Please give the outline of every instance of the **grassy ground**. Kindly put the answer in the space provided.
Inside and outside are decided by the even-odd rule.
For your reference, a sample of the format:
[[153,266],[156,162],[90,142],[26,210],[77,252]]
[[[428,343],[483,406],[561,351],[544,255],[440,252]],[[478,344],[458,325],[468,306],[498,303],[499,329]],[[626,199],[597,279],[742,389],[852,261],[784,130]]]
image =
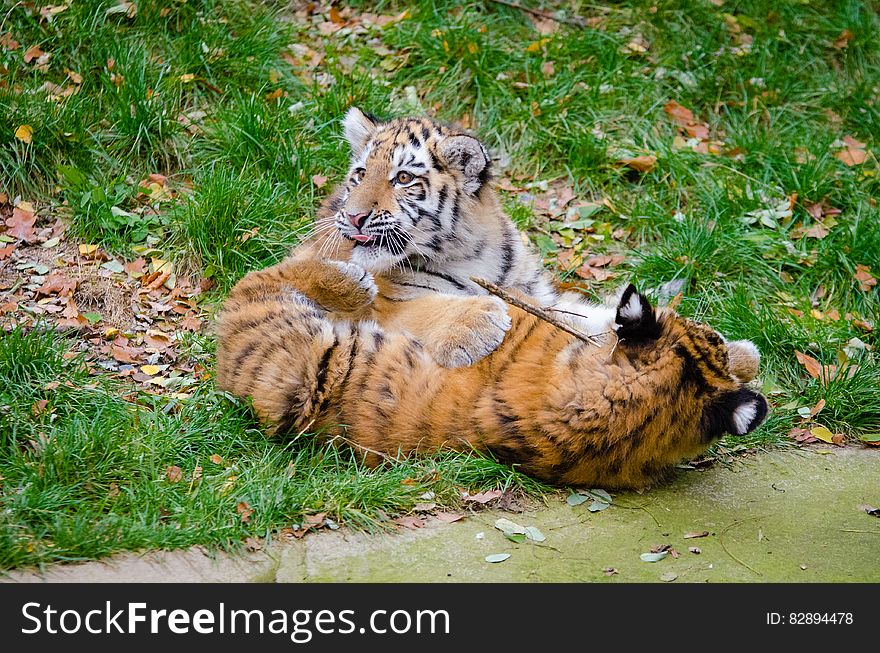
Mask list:
[[[338,119],[351,103],[385,116],[424,112],[477,130],[496,154],[506,206],[564,281],[593,296],[629,278],[730,336],[754,339],[764,354],[763,384],[776,410],[745,447],[836,438],[850,446],[880,439],[880,367],[875,356],[880,233],[877,147],[880,130],[880,16],[870,2],[691,0],[597,4],[567,2],[555,22],[494,2],[355,5],[340,12],[242,0],[75,0],[52,7],[23,1],[0,14],[0,214],[7,224],[0,232],[0,567],[99,557],[120,549],[248,542],[309,522],[374,527],[421,504],[456,507],[460,489],[537,487],[528,479],[485,459],[455,454],[369,472],[350,453],[318,447],[305,435],[285,444],[265,442],[247,407],[216,391],[211,380],[210,316],[228,289],[246,270],[275,262],[307,230],[313,207],[345,170]],[[67,336],[29,327],[60,323]],[[530,3],[553,14],[558,6]],[[744,446],[728,440],[721,452]]]

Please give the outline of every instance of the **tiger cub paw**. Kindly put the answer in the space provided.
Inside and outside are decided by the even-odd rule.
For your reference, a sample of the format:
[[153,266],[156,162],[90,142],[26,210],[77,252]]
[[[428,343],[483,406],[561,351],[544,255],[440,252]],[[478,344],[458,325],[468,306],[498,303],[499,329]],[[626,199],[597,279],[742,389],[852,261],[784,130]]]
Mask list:
[[378,288],[372,274],[359,265],[353,263],[342,261],[330,261],[347,279],[354,282],[354,287],[351,293],[340,293],[353,295],[351,303],[355,304],[366,305],[372,303],[378,293]]
[[435,361],[444,368],[456,368],[472,365],[491,353],[500,345],[511,326],[511,319],[507,312],[505,303],[497,298],[483,297],[471,298],[447,312],[442,325],[438,325],[438,332],[428,349]]

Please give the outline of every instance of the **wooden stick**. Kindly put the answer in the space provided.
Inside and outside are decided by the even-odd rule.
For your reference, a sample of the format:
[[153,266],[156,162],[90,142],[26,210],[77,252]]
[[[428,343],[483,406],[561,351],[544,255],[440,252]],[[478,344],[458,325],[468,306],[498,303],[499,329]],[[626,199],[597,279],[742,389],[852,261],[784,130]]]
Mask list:
[[605,334],[585,334],[552,316],[546,309],[530,304],[513,296],[496,285],[483,279],[471,277],[471,281],[482,287],[491,294],[498,297],[507,303],[557,327],[584,342],[595,345],[601,344],[600,337]]
[[549,12],[537,9],[526,7],[514,2],[507,0],[491,0],[491,1],[523,12],[528,13],[540,18],[583,28],[588,26],[585,20],[576,16],[572,18],[560,18]]

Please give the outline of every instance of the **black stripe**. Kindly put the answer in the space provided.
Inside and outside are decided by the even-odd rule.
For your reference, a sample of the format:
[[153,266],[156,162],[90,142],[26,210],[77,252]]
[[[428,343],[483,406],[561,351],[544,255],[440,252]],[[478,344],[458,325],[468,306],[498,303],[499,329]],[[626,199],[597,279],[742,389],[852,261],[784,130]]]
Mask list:
[[333,344],[325,350],[319,362],[316,377],[314,395],[317,396],[322,393],[329,367],[330,360],[339,343],[338,338],[334,338]]
[[465,291],[471,294],[475,294],[473,287],[465,285],[453,277],[442,273],[426,270],[422,270],[421,273],[426,274],[440,278],[455,286],[459,290]]

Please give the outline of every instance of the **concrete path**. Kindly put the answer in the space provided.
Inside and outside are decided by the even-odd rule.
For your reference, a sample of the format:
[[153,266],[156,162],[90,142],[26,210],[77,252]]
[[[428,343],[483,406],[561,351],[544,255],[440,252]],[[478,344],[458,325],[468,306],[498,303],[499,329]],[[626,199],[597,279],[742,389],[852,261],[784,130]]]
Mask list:
[[[30,570],[13,571],[5,580],[15,582],[65,581],[110,582],[206,582],[211,581],[288,582],[360,581],[373,582],[601,581],[612,582],[778,582],[799,581],[880,582],[880,519],[868,515],[860,505],[880,506],[880,451],[854,447],[824,452],[816,449],[765,453],[735,463],[734,467],[682,472],[672,483],[644,494],[620,493],[606,511],[590,513],[586,503],[573,507],[553,496],[546,505],[515,514],[491,510],[479,512],[451,525],[432,520],[426,527],[397,534],[369,535],[342,530],[311,535],[301,540],[243,556],[211,555],[202,550],[119,555],[107,561],[50,567],[42,573]],[[493,524],[501,516],[524,526],[537,526],[547,538],[542,544],[509,542]],[[639,555],[660,545],[670,545],[676,552],[655,563],[643,562]],[[500,563],[487,563],[484,556],[507,552],[511,557]],[[709,531],[706,537],[686,539],[684,534]]]

